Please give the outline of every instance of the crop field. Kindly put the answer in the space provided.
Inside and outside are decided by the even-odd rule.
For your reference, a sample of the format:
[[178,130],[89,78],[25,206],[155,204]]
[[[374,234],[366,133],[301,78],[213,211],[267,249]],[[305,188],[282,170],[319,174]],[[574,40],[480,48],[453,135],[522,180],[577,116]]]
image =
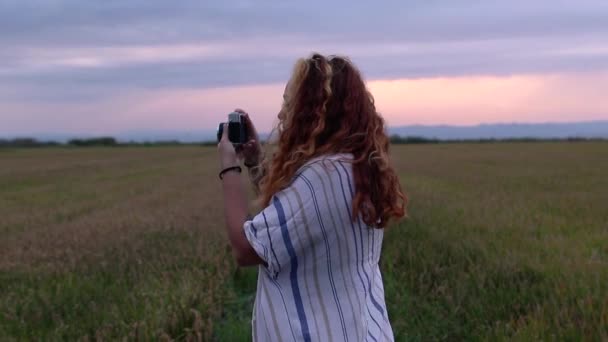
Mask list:
[[[145,147],[0,149],[0,340],[167,340],[250,341],[250,321],[257,276],[256,268],[240,269],[235,266],[224,231],[217,157],[215,147]],[[522,143],[397,145],[392,148],[393,160],[410,200],[409,218],[388,228],[381,259],[389,314],[398,341],[457,340],[608,340],[608,142]]]

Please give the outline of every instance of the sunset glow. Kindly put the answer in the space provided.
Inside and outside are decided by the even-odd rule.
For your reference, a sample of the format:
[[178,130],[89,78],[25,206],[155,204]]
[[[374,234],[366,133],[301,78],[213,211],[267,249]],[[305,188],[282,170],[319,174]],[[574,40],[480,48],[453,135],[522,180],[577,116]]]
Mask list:
[[[375,98],[377,108],[391,125],[428,124],[468,125],[497,122],[559,122],[600,120],[607,119],[608,103],[602,89],[608,89],[608,73],[588,74],[579,74],[553,75],[520,75],[504,77],[469,77],[374,80],[368,81],[368,86]],[[132,91],[91,103],[54,104],[7,104],[3,109],[18,111],[23,115],[8,122],[19,129],[25,130],[37,126],[37,130],[92,132],[96,134],[110,134],[130,130],[152,130],[160,128],[174,130],[214,129],[216,122],[223,120],[228,112],[237,107],[250,111],[261,131],[269,131],[274,123],[281,104],[284,84],[270,84],[204,89],[184,89]],[[65,121],[60,119],[52,122],[37,122],[36,118],[41,112],[61,111]],[[78,120],[83,115],[89,116],[90,120]]]
[[551,1],[471,2],[466,7],[455,3],[397,2],[381,8],[370,3],[330,4],[322,15],[309,2],[261,5],[250,1],[228,2],[186,2],[176,4],[150,0],[141,6],[124,3],[88,5],[61,0],[30,6],[17,2],[0,6],[0,37],[7,48],[0,51],[0,137],[46,134],[73,135],[123,134],[138,131],[213,131],[232,109],[239,107],[250,111],[261,131],[269,131],[275,122],[285,84],[295,60],[314,52],[348,55],[362,72],[381,112],[390,126],[409,125],[473,125],[485,123],[524,123],[608,120],[608,99],[603,95],[608,86],[608,20],[608,3],[597,0],[555,3]]

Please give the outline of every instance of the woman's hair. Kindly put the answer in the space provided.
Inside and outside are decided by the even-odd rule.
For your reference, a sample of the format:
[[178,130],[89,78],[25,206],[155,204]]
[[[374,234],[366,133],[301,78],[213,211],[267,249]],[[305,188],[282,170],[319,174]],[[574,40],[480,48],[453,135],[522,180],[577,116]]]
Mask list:
[[352,210],[353,220],[360,215],[366,224],[373,227],[384,228],[392,217],[400,218],[406,214],[405,207],[408,201],[401,189],[398,177],[389,160],[389,140],[384,129],[384,121],[376,111],[373,98],[367,89],[359,71],[347,58],[336,56],[325,57],[315,53],[310,58],[298,60],[286,89],[278,126],[278,143],[272,158],[268,162],[266,173],[260,182],[260,201],[265,205],[269,204],[273,195],[289,185],[297,170],[312,158],[323,155],[337,153],[349,153],[353,155],[353,169],[355,185],[355,193]]

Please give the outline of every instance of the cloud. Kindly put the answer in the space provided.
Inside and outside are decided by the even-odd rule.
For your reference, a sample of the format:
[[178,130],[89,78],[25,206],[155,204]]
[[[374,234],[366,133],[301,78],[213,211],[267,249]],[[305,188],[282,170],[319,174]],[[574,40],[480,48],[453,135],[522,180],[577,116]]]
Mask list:
[[322,1],[290,2],[229,1],[225,2],[188,0],[176,2],[153,0],[86,2],[76,0],[32,1],[3,1],[0,16],[2,40],[16,44],[69,45],[107,45],[122,44],[221,40],[284,35],[319,35],[329,39],[337,38],[367,42],[382,39],[412,42],[498,38],[517,35],[580,34],[606,29],[605,15],[608,10],[608,4],[603,0],[585,1],[535,1],[515,0],[506,2],[493,0],[427,1],[384,1],[380,3],[343,1],[326,2]]
[[[126,94],[172,93],[186,89],[211,90],[215,88],[232,89],[264,84],[279,85],[286,81],[295,59],[315,51],[350,55],[369,81],[378,80],[481,77],[504,77],[514,75],[580,73],[600,73],[608,70],[608,51],[605,46],[608,36],[608,2],[601,0],[568,1],[428,0],[369,2],[335,1],[275,2],[243,1],[202,1],[188,0],[176,2],[153,0],[86,2],[75,0],[5,0],[0,5],[0,61],[0,117],[21,122],[25,112],[14,109],[15,105],[39,106],[37,120],[53,120],[44,108],[69,111],[75,106],[112,101]],[[87,120],[101,113],[85,111]]]
[[506,76],[471,76],[409,80],[377,81],[370,84],[371,91],[374,95],[380,111],[384,113],[388,123],[393,125],[416,124],[438,124],[443,123],[457,125],[499,122],[528,122],[608,120],[608,104],[602,91],[608,87],[608,72],[596,73],[584,73],[538,74]]
[[[375,97],[377,107],[390,125],[423,124],[449,124],[456,125],[497,122],[530,122],[608,120],[608,103],[605,99],[604,89],[608,88],[608,72],[598,73],[585,73],[539,74],[508,76],[469,76],[371,81],[368,86]],[[250,112],[261,131],[269,131],[273,125],[282,100],[283,84],[268,84],[216,88],[162,89],[137,90],[85,102],[55,103],[7,102],[2,109],[20,114],[3,119],[0,135],[25,134],[29,132],[111,134],[154,130],[187,131],[199,129],[214,129],[217,123],[225,119],[227,113],[237,107],[245,108]]]
[[42,103],[21,101],[4,103],[3,113],[19,113],[19,115],[9,115],[4,118],[0,130],[0,135],[23,134],[30,132],[40,133],[105,134],[116,134],[127,131],[158,130],[176,130],[187,131],[194,128],[213,129],[221,121],[226,119],[226,115],[237,106],[250,109],[258,125],[264,129],[269,129],[274,121],[282,100],[283,84],[270,84],[219,88],[199,89],[193,88],[136,90],[113,95],[103,99],[94,99],[84,102],[48,102]]
[[[570,72],[608,69],[608,50],[593,37],[576,38],[576,48],[572,47],[572,41],[566,42],[560,39],[513,38],[509,39],[442,43],[435,42],[408,44],[379,42],[362,46],[346,43],[327,44],[310,42],[293,42],[282,39],[221,42],[212,44],[176,44],[112,47],[90,47],[66,49],[30,49],[19,68],[0,68],[0,77],[10,84],[31,85],[44,88],[49,92],[70,92],[72,88],[81,91],[82,87],[106,87],[121,92],[126,88],[149,88],[210,87],[285,82],[296,58],[307,55],[313,50],[329,53],[337,51],[350,55],[369,79],[421,78],[426,77],[484,75],[507,75],[520,73],[557,72]],[[242,49],[248,53],[241,54]]]
[[[292,59],[313,50],[328,47],[332,50],[356,55],[360,53],[391,53],[429,48],[418,57],[436,56],[485,44],[501,44],[506,41],[523,39],[541,44],[547,40],[572,47],[582,36],[591,44],[601,45],[608,35],[608,23],[604,20],[608,12],[608,4],[603,1],[508,1],[389,1],[382,4],[338,1],[329,3],[317,1],[305,2],[268,2],[263,5],[250,1],[211,2],[189,1],[170,3],[163,1],[119,1],[89,2],[56,1],[8,1],[0,5],[0,40],[10,48],[0,53],[4,61],[3,73],[45,71],[70,72],[63,67],[102,67],[113,68],[127,64],[203,59],[210,56],[219,59],[233,59],[238,55],[245,64],[248,57],[257,58],[262,48],[273,60],[286,56]],[[518,46],[509,43],[506,52],[520,51],[530,45]],[[479,49],[468,50],[471,55],[479,54]]]

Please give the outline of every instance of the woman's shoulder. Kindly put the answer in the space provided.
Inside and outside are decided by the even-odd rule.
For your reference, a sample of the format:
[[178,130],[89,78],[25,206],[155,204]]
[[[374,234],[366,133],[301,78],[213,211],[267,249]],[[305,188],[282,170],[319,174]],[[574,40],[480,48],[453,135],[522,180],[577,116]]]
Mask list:
[[332,154],[327,154],[318,156],[311,159],[304,163],[300,170],[304,170],[314,165],[325,165],[335,163],[351,163],[353,160],[353,155],[349,153],[336,153]]
[[[303,208],[307,208],[314,203],[325,208],[332,208],[335,203],[325,202],[326,196],[335,195],[347,196],[349,199],[354,185],[352,166],[353,156],[349,154],[332,154],[313,158],[300,167],[287,187],[280,192],[277,196],[289,199],[294,203],[300,203]],[[313,201],[313,197],[318,201],[322,201],[318,203]]]
[[315,157],[305,163],[296,173],[293,181],[303,180],[309,183],[324,183],[325,180],[340,179],[346,180],[346,178],[350,178],[352,171],[352,165],[353,158],[352,154],[343,153],[341,154],[329,154]]

